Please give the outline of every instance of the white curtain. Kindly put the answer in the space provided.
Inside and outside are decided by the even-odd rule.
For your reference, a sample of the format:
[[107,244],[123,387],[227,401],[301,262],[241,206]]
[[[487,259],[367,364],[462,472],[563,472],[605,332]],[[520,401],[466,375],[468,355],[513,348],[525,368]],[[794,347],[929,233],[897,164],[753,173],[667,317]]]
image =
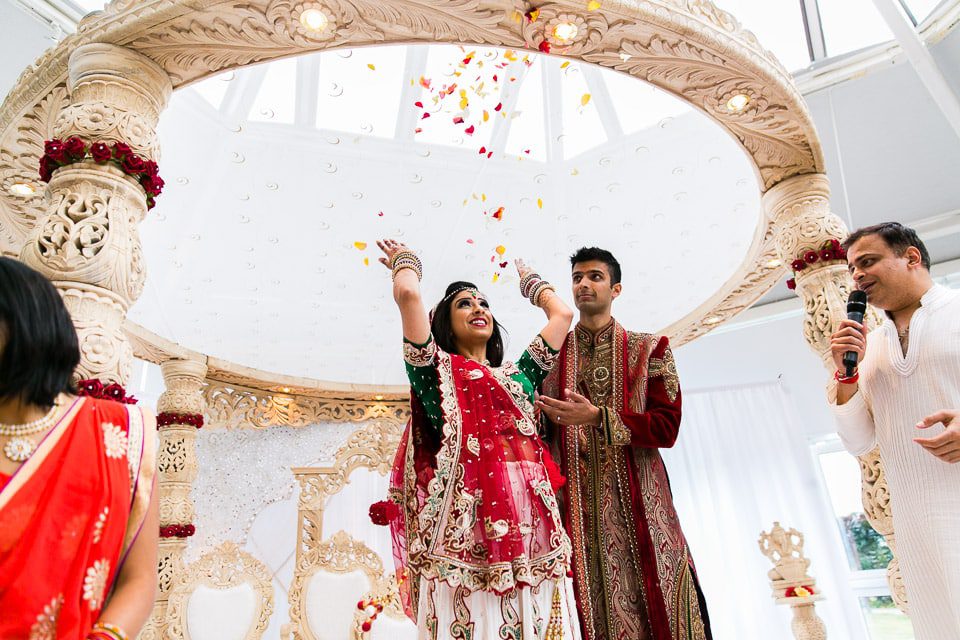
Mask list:
[[789,607],[774,605],[767,573],[773,566],[761,553],[757,543],[760,531],[769,530],[775,520],[805,534],[805,555],[812,560],[810,571],[825,599],[816,606],[831,639],[867,640],[868,636],[855,598],[846,581],[846,560],[826,496],[822,495],[810,446],[805,440],[792,399],[778,382],[683,393],[683,419],[676,447],[663,451],[680,520],[689,543],[703,587],[716,640],[763,640],[791,638]]

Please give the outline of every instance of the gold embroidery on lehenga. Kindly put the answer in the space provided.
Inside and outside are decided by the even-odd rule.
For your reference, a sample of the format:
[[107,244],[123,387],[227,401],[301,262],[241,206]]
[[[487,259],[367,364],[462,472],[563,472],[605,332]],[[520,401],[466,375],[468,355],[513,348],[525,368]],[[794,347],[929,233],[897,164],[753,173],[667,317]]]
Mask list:
[[454,620],[451,624],[449,630],[451,639],[456,640],[473,640],[475,624],[471,620],[470,611],[465,599],[469,595],[469,591],[461,585],[456,587],[453,598]]
[[57,640],[57,626],[60,613],[64,600],[62,593],[51,600],[49,604],[45,605],[43,611],[36,617],[36,621],[32,626],[30,631],[29,640]]
[[96,611],[103,605],[107,582],[109,577],[110,565],[109,561],[104,558],[95,562],[92,566],[87,569],[83,585],[83,599],[88,601],[88,606],[91,611]]
[[500,596],[500,603],[502,623],[498,631],[498,636],[499,640],[522,640],[522,626],[518,609],[519,597],[518,590],[514,589],[506,594]]

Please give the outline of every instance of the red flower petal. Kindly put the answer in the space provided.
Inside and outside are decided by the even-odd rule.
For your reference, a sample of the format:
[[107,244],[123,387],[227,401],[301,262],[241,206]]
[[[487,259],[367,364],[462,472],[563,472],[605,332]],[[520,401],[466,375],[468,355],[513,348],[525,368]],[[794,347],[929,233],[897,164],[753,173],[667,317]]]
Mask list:
[[428,112],[424,112],[421,117],[421,119],[425,119],[430,117],[431,114]]
[[471,125],[464,130],[466,134],[471,135],[475,132],[475,128],[474,125]]
[[538,48],[541,52],[546,53],[550,53],[551,46],[549,42],[547,40],[543,40],[540,44]]
[[502,108],[502,103],[498,103],[494,108],[495,111],[499,112]]
[[417,101],[413,104],[417,107],[422,109],[423,108],[423,104],[421,101]]
[[453,123],[456,124],[461,124],[465,121],[464,120],[463,118],[459,116],[455,116],[453,119]]
[[486,153],[486,149],[485,146],[481,146],[481,147],[479,150],[479,154],[481,154],[481,155]]

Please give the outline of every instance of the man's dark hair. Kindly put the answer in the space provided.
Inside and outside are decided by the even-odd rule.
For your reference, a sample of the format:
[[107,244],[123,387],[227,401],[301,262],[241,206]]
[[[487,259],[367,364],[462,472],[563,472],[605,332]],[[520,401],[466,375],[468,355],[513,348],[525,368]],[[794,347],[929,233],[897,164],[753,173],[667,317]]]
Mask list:
[[0,257],[0,351],[0,399],[18,398],[25,403],[42,407],[52,406],[57,396],[62,392],[77,393],[71,376],[80,361],[78,338],[73,324],[61,297],[54,286],[38,272],[11,258]]
[[[435,310],[431,323],[431,330],[438,347],[449,353],[457,353],[456,344],[451,321],[451,311],[457,290],[478,289],[473,283],[462,281],[455,281],[446,288],[445,295]],[[486,358],[491,366],[498,367],[502,365],[505,351],[503,336],[505,331],[500,323],[493,317],[493,332],[486,345]]]
[[575,252],[570,258],[571,268],[579,263],[591,261],[600,261],[607,265],[611,279],[611,286],[615,285],[621,282],[621,268],[619,263],[610,251],[595,247],[582,247]]
[[856,242],[866,236],[878,234],[884,241],[898,256],[902,256],[909,247],[915,247],[920,251],[922,265],[929,271],[931,267],[931,262],[929,252],[922,241],[913,229],[896,222],[887,222],[879,224],[861,228],[851,233],[842,244],[843,249],[847,250]]

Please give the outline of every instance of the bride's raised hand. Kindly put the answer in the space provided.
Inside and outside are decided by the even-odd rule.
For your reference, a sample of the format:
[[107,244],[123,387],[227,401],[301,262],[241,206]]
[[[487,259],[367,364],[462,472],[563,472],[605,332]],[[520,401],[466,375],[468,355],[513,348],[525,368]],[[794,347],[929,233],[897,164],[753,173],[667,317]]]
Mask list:
[[376,242],[377,245],[385,255],[377,260],[389,270],[392,270],[395,256],[399,253],[405,251],[411,251],[407,246],[393,239],[383,239]]
[[521,280],[528,274],[533,272],[533,269],[525,263],[523,259],[519,258],[514,260],[518,275]]

